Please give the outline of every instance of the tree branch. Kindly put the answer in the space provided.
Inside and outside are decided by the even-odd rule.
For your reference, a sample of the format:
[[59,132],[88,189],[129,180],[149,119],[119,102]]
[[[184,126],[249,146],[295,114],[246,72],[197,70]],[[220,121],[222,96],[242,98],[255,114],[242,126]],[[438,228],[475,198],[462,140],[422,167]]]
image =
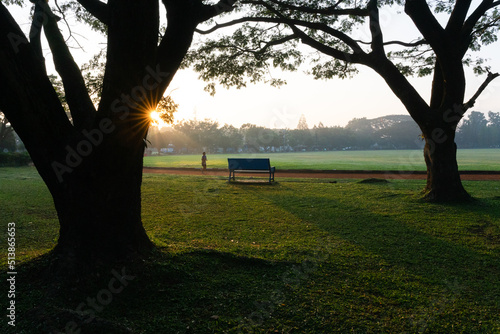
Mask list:
[[480,26],[476,29],[473,31],[472,31],[471,35],[475,35],[475,34],[484,32],[484,30],[485,30],[492,27],[496,26],[497,22],[499,22],[500,20],[500,16],[498,17],[484,25]]
[[44,180],[55,178],[50,166],[56,155],[64,149],[65,142],[74,130],[65,113],[55,91],[38,59],[32,49],[23,33],[4,5],[0,1],[0,78],[0,108],[23,141]]
[[290,26],[295,35],[299,36],[302,42],[303,43],[325,54],[337,59],[345,61],[351,63],[360,63],[359,57],[360,53],[356,53],[352,54],[336,49],[330,47],[318,41],[311,37],[301,30],[294,26]]
[[[329,34],[333,37],[340,39],[350,47],[356,53],[362,53],[363,51],[357,43],[357,42],[347,35],[322,23],[317,23],[282,17],[246,17],[227,22],[222,24],[218,24],[210,29],[205,31],[196,29],[196,32],[202,34],[209,34],[219,29],[247,22],[257,22],[272,23],[285,24],[291,27],[301,26],[314,30],[319,30]],[[304,32],[299,29],[301,37]]]
[[65,40],[68,41],[72,38],[77,44],[82,51],[83,49],[83,48],[78,41],[73,35],[73,33],[70,25],[66,18],[66,16],[65,14],[60,7],[57,1],[58,0],[55,0],[55,4],[59,12],[62,16],[62,20],[63,20],[68,30],[69,34],[68,38]]
[[210,19],[223,13],[231,12],[235,7],[234,5],[239,0],[220,0],[217,4],[211,5],[206,5],[202,4],[203,9],[201,14],[199,15],[198,22],[199,23],[203,22]]
[[460,31],[465,20],[471,4],[472,0],[457,0],[454,8],[451,14],[446,27],[445,30],[451,34],[455,34]]
[[43,24],[45,18],[42,7],[36,2],[33,16],[32,23],[29,34],[30,43],[36,55],[45,70],[45,60],[43,56],[41,41],[41,35]]
[[[335,15],[346,15],[365,16],[369,16],[368,10],[363,8],[354,8],[338,9],[338,6],[341,4],[342,0],[340,0],[333,5],[328,7],[320,8],[315,8],[307,6],[298,6],[285,3],[281,1],[275,0],[269,0],[270,2],[275,4],[279,6],[293,11],[297,11],[301,13],[313,14],[328,15],[328,16]],[[258,1],[246,0],[248,1],[242,1],[243,4],[262,4],[260,0]]]
[[[461,40],[467,41],[471,38],[475,25],[488,10],[500,5],[500,1],[487,0],[483,0],[481,3],[467,19],[464,23],[461,32]],[[462,50],[464,55],[467,50],[469,46],[469,43],[464,43]]]
[[372,38],[371,47],[374,53],[381,56],[385,56],[382,31],[380,25],[378,8],[378,4],[377,0],[370,0],[367,7],[369,12],[369,21],[370,31]]
[[269,48],[276,45],[279,45],[298,38],[298,36],[294,34],[292,34],[279,39],[268,41],[263,47],[258,50],[244,50],[247,52],[253,53],[257,55],[257,54],[261,54],[263,53]]
[[77,0],[85,9],[100,21],[103,23],[107,25],[109,20],[109,9],[107,4],[102,2],[98,0]]
[[431,46],[439,58],[445,55],[449,49],[448,40],[446,37],[445,32],[430,10],[425,0],[407,0],[405,6],[405,11],[410,17],[419,31],[421,32],[424,38]]
[[488,72],[487,78],[468,102],[464,104],[463,110],[464,114],[469,108],[473,107],[477,99],[480,95],[486,88],[489,84],[492,81],[500,75],[499,73],[494,73]]
[[492,0],[483,0],[481,3],[467,19],[464,24],[462,30],[462,35],[467,35],[471,33],[475,25],[488,10],[493,8],[496,6],[500,5],[500,1],[493,2],[495,1]]
[[339,39],[348,45],[354,52],[359,54],[364,53],[360,46],[348,35],[325,24],[309,22],[300,20],[290,19],[285,16],[271,6],[263,2],[262,5],[277,16],[281,21],[280,22],[287,24],[295,34],[300,35],[303,42],[310,46],[315,45],[314,49],[321,50],[317,47],[329,52],[328,54],[336,58],[350,62],[352,59],[352,55],[342,51],[329,47],[325,45],[319,46],[316,40],[306,34],[301,30],[296,27],[297,25],[309,28],[315,30],[320,30],[331,35],[332,36]]
[[[157,55],[158,69],[164,73],[164,78],[158,86],[153,95],[156,103],[158,103],[174,76],[191,45],[196,26],[204,20],[216,15],[225,9],[229,10],[228,6],[235,2],[232,0],[222,0],[216,5],[210,6],[204,5],[198,0],[182,0],[178,1],[168,0],[162,0],[167,12],[167,27],[164,35],[157,49]],[[192,13],[193,9],[196,4],[197,13]],[[194,5],[192,1],[197,1]]]
[[[96,113],[95,108],[90,98],[83,78],[80,69],[74,60],[57,25],[57,21],[51,14],[50,8],[45,4],[43,10],[46,15],[46,19],[44,23],[44,31],[51,50],[53,54],[53,58],[56,69],[62,79],[66,97],[70,109],[74,124],[77,128],[81,128],[88,124]],[[40,3],[45,1],[39,0]]]
[[260,53],[264,52],[266,49],[270,47],[275,45],[279,45],[295,39],[299,36],[292,34],[279,39],[270,41],[266,43],[266,45],[258,52]]
[[[245,17],[243,18],[237,19],[221,24],[217,24],[213,27],[205,31],[197,29],[196,32],[200,34],[209,34],[219,29],[227,27],[246,22],[275,22],[273,21],[266,21],[266,19],[272,19],[268,17]],[[330,14],[332,15],[347,15],[368,16],[369,14],[367,9],[356,8],[352,9],[338,10]],[[221,0],[218,5],[211,6],[213,14],[209,18],[214,17],[220,13],[216,11],[217,6],[222,9],[226,8],[227,12],[233,9],[232,5],[222,5],[221,3],[225,2],[233,4],[238,0]],[[261,1],[249,1],[242,1],[242,4],[251,4],[269,6]],[[286,5],[289,7],[300,8],[292,5]]]
[[[266,42],[264,46],[260,48],[255,50],[242,48],[237,46],[233,44],[227,45],[218,45],[218,47],[223,48],[234,48],[238,50],[239,51],[238,56],[244,53],[250,53],[256,55],[262,54],[269,48],[275,45],[279,45],[298,38],[298,36],[294,34],[292,34],[279,39],[273,40]],[[232,60],[235,57],[231,57]]]
[[384,45],[390,45],[394,44],[403,46],[408,47],[414,47],[428,44],[426,40],[425,42],[425,39],[423,39],[412,43],[410,42],[396,41],[392,41],[384,42]]
[[[257,17],[251,17],[253,18],[247,17],[242,17],[244,18],[237,19],[220,24],[216,23],[215,26],[207,30],[195,29],[195,32],[199,34],[206,35],[210,34],[220,29],[236,25],[247,22],[262,22],[264,21],[259,21]],[[264,17],[263,17],[260,19],[269,19]],[[274,23],[276,22],[271,22]]]
[[[414,47],[422,45],[426,45],[428,44],[424,39],[414,42],[410,42],[396,41],[398,40],[385,42],[383,44],[384,46],[396,44],[396,45],[400,45],[406,47]],[[359,40],[354,40],[358,43],[361,44],[369,45],[372,43]]]

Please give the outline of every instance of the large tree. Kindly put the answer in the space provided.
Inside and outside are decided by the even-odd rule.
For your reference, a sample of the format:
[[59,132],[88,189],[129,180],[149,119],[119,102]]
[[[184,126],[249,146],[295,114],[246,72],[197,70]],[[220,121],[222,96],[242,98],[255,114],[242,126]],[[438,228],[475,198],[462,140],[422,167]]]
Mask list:
[[[156,0],[84,0],[59,2],[62,10],[72,11],[72,19],[84,21],[107,36],[105,69],[99,104],[95,105],[89,95],[84,78],[58,26],[58,21],[65,16],[63,12],[54,13],[45,0],[34,1],[34,12],[29,38],[23,32],[5,5],[24,4],[24,0],[9,0],[0,2],[0,107],[24,143],[38,171],[52,195],[60,224],[60,233],[55,253],[65,266],[114,260],[142,254],[153,247],[141,222],[141,202],[142,162],[149,122],[149,113],[157,105],[191,45],[194,32],[199,23],[231,9],[227,1],[206,3],[202,0],[163,0],[167,23],[166,30],[160,29],[160,1]],[[65,99],[71,113],[69,118],[48,75],[42,51],[43,35],[49,45],[55,67],[63,82]]]
[[[489,72],[482,59],[474,60],[467,52],[479,50],[482,45],[496,42],[500,19],[498,8],[500,1],[442,0],[437,1],[413,0],[293,0],[238,0],[241,16],[199,31],[203,34],[211,33],[222,28],[233,27],[230,34],[215,40],[210,40],[188,57],[195,70],[201,71],[201,78],[208,80],[216,79],[226,86],[245,86],[247,76],[253,81],[265,79],[268,68],[273,66],[288,70],[296,70],[304,59],[304,49],[299,42],[311,48],[313,65],[310,72],[317,78],[348,77],[356,72],[356,65],[364,65],[378,73],[404,105],[421,130],[425,141],[424,156],[427,167],[427,183],[424,194],[428,199],[437,201],[460,200],[471,198],[461,184],[456,157],[455,130],[459,122],[491,80],[498,76]],[[392,15],[408,15],[419,34],[412,41],[385,40],[379,12],[383,6],[403,6],[401,13]],[[466,101],[466,80],[464,65],[473,65],[478,74],[487,74],[484,84],[477,88],[477,92]],[[406,78],[410,75],[433,75],[430,101],[426,101]],[[271,79],[273,84],[281,84],[279,80]],[[216,86],[212,83],[207,87],[212,90]]]

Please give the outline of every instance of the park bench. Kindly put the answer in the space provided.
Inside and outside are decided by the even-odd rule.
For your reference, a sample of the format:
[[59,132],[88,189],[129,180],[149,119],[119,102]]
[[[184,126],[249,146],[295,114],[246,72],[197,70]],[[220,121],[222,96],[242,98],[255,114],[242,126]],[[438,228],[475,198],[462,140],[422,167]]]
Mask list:
[[250,158],[243,159],[237,158],[228,158],[229,180],[235,180],[235,175],[236,171],[240,172],[255,173],[269,173],[269,182],[274,181],[274,177],[275,167],[271,167],[270,163],[270,159],[266,158],[260,158],[256,159]]

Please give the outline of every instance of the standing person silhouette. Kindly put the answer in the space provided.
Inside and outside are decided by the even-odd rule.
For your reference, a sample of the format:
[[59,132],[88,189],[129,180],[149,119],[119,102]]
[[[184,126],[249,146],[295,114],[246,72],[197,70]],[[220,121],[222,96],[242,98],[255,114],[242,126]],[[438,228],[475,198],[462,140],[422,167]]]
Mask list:
[[205,152],[203,152],[201,160],[202,164],[202,172],[204,173],[206,170],[207,162],[206,164],[207,160],[208,160]]

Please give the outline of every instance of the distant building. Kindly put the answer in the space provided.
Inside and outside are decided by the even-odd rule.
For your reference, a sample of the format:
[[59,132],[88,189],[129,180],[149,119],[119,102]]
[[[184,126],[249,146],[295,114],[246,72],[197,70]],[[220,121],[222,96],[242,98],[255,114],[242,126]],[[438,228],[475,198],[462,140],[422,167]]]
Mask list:
[[159,155],[159,152],[157,148],[147,148],[145,151],[145,156],[154,156]]

